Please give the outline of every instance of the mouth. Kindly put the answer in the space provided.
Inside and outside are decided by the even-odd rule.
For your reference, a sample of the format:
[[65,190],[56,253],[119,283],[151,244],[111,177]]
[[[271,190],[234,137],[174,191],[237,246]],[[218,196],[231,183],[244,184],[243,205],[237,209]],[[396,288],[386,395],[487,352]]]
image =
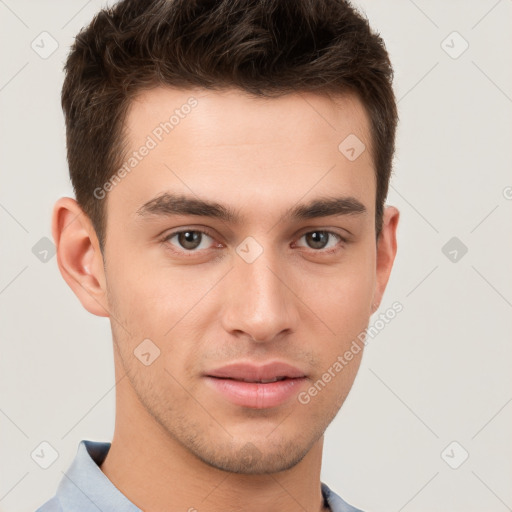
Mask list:
[[275,362],[264,365],[257,365],[249,363],[237,363],[225,366],[209,372],[204,376],[208,386],[224,399],[238,406],[256,409],[266,409],[276,407],[287,402],[297,393],[307,380],[306,374],[295,366],[280,362]]
[[274,361],[262,365],[250,362],[235,362],[207,372],[207,376],[220,378],[251,382],[273,382],[277,380],[289,379],[305,377],[305,372],[294,366],[288,363],[279,361]]
[[224,378],[228,380],[235,380],[240,382],[253,383],[257,383],[264,384],[271,383],[288,379],[290,377],[282,376],[276,377],[269,379],[262,379],[258,380],[252,379],[238,379],[226,377],[218,377],[210,376],[213,378]]

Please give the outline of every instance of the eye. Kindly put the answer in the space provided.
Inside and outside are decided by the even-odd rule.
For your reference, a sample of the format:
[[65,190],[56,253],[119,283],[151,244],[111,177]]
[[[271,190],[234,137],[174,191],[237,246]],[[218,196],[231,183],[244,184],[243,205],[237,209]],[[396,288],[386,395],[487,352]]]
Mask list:
[[[298,240],[305,239],[307,246],[318,251],[333,252],[337,249],[336,248],[340,241],[345,242],[346,240],[340,235],[330,231],[326,231],[318,230],[316,231],[311,231],[301,236],[302,237]],[[302,245],[296,244],[300,246]]]
[[179,250],[179,252],[198,252],[199,250],[208,249],[211,245],[213,238],[203,231],[197,230],[182,230],[170,234],[165,237],[163,241],[168,242]]

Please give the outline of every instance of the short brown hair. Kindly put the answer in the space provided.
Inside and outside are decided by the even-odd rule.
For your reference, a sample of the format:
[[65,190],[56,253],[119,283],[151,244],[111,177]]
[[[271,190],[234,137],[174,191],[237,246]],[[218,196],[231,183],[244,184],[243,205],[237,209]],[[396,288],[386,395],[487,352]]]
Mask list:
[[122,164],[124,141],[124,123],[131,99],[143,90],[166,85],[181,88],[201,87],[208,89],[236,88],[258,96],[274,97],[295,92],[312,92],[329,94],[356,93],[362,102],[371,121],[371,147],[376,176],[376,232],[379,237],[392,166],[398,117],[395,98],[392,87],[393,71],[383,40],[370,27],[367,19],[346,0],[122,0],[112,7],[101,10],[77,36],[65,64],[65,79],[62,91],[62,106],[65,113],[69,170],[77,201],[91,220],[103,250],[106,230],[106,206],[92,192],[107,181]]

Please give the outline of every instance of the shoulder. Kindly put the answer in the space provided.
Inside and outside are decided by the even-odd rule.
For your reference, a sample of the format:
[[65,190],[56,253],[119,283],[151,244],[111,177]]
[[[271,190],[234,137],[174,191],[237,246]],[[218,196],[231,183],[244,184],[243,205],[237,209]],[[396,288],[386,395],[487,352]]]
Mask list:
[[344,500],[337,494],[328,487],[325,483],[321,483],[322,493],[330,508],[331,512],[363,512],[363,511],[351,505]]
[[63,510],[59,500],[57,496],[55,496],[49,500],[36,510],[35,512],[63,512]]

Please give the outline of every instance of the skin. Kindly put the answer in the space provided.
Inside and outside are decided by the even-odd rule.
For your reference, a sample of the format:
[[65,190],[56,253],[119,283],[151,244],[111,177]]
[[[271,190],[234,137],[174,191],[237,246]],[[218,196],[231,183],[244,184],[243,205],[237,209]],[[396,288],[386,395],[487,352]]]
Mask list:
[[[396,254],[397,208],[386,206],[382,232],[376,242],[375,223],[375,175],[370,151],[369,120],[360,102],[353,96],[331,97],[300,93],[271,99],[252,98],[238,91],[178,90],[160,87],[139,95],[132,103],[127,119],[128,149],[137,150],[156,126],[194,95],[199,104],[105,198],[108,217],[104,258],[91,222],[72,198],[61,198],[54,208],[53,231],[61,273],[86,309],[97,316],[110,316],[114,347],[116,382],[116,426],[111,448],[101,469],[120,491],[144,511],[170,510],[247,511],[323,511],[320,477],[324,431],[342,406],[358,371],[363,349],[306,405],[294,398],[269,410],[236,406],[204,384],[203,373],[235,361],[262,363],[275,360],[285,361],[305,371],[309,380],[297,391],[304,391],[317,381],[368,325],[383,296]],[[202,216],[140,216],[136,210],[163,192],[178,193],[227,205],[244,217],[239,224]],[[289,220],[282,216],[290,208],[316,198],[337,195],[355,197],[367,208],[364,214]],[[162,238],[179,229],[207,229],[210,234],[188,258],[177,236],[162,243]],[[353,132],[368,148],[354,161],[349,161],[338,149],[338,144]],[[242,260],[235,249],[250,235],[263,247],[263,252],[252,264]],[[160,349],[160,356],[147,367],[133,354],[138,345],[148,337]],[[347,244],[331,236],[326,250],[313,245],[305,234],[323,230],[349,237]],[[338,247],[331,255],[324,251]]]

